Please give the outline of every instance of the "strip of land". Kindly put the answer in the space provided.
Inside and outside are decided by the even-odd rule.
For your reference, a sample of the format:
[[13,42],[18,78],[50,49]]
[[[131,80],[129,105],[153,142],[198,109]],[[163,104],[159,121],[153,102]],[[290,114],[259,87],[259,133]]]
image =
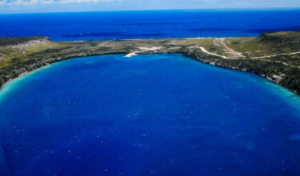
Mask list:
[[139,54],[168,53],[181,53],[196,60],[221,67],[251,72],[262,76],[293,91],[300,95],[300,31],[288,31],[286,32],[263,33],[258,37],[220,38],[199,38],[177,39],[158,39],[136,40],[119,40],[97,41],[56,42],[52,42],[46,37],[1,38],[0,39],[0,87],[6,82],[23,74],[55,62],[78,57],[108,54],[123,54],[127,57],[133,57]]

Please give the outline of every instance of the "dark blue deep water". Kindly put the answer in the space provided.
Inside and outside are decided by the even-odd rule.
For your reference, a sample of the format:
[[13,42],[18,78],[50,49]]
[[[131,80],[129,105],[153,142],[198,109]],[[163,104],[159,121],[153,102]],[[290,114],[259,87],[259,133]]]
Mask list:
[[238,176],[269,175],[267,176],[300,175],[300,106],[299,97],[288,91],[253,74],[218,68],[204,64],[178,54],[142,55],[126,59],[121,55],[113,55],[78,58],[60,62],[21,77],[6,84],[0,92],[0,133],[1,141],[0,166],[2,175],[26,176],[55,175],[136,175],[140,176],[149,175]]
[[240,36],[257,36],[262,32],[267,32],[293,30],[300,30],[300,10],[254,10],[240,11],[194,10],[177,10],[172,11],[149,11],[115,12],[99,12],[77,13],[59,13],[37,14],[24,14],[0,15],[0,37],[35,36],[48,36],[51,40],[60,41],[87,40],[122,39],[145,38],[171,38],[194,37],[217,37]]

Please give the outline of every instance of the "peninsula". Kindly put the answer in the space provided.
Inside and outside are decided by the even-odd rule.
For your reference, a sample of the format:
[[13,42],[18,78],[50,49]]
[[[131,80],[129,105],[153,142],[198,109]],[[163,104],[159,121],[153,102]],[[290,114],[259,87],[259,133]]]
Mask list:
[[284,31],[286,32],[264,33],[257,37],[221,38],[198,38],[172,39],[118,40],[96,41],[53,42],[46,37],[0,38],[0,88],[6,82],[21,75],[58,61],[79,57],[88,56],[110,54],[126,54],[126,57],[133,57],[140,54],[171,53],[181,53],[186,56],[200,61],[209,64],[221,67],[255,73],[268,79],[300,95],[300,31]]

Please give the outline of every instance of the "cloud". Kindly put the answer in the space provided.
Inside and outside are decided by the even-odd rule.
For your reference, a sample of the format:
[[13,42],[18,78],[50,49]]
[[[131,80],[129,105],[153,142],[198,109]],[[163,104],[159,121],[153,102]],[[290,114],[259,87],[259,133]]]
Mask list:
[[0,5],[27,5],[44,4],[59,4],[76,3],[96,3],[105,2],[120,1],[124,1],[122,0],[0,0]]
[[180,9],[225,9],[262,8],[300,8],[300,0],[0,0],[0,14],[11,13],[35,13],[58,12],[70,12],[93,11],[112,11],[135,10],[157,10]]
[[248,4],[259,3],[267,3],[265,2],[272,3],[283,3],[287,4],[292,3],[298,3],[299,6],[299,0],[0,0],[0,5],[20,5],[41,4],[66,4],[71,3],[76,4],[90,3],[111,2],[115,2],[122,1],[140,3],[145,3],[149,2],[163,4],[186,4],[188,3],[191,7],[194,3],[194,5],[203,4],[212,4],[216,5],[221,4],[244,4],[244,3]]

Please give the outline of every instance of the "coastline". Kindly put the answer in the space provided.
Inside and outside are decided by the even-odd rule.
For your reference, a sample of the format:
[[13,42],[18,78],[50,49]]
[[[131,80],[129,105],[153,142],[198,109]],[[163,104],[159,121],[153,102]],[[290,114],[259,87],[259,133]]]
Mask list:
[[[50,65],[43,66],[34,70],[33,70],[29,72],[22,73],[22,74],[15,78],[11,79],[4,83],[0,89],[0,102],[1,100],[1,95],[2,97],[5,93],[5,92],[9,90],[10,86],[14,84],[16,82],[26,77],[27,76],[28,76],[37,72],[38,72],[38,71],[51,66],[53,64],[48,64]],[[57,63],[56,61],[55,63]]]
[[[45,61],[41,64],[35,64],[37,63],[32,64],[36,67],[32,67],[31,65],[27,65],[27,67],[31,68],[35,68],[34,69],[24,72],[20,72],[20,74],[10,78],[10,79],[3,83],[0,82],[0,90],[3,94],[2,90],[3,92],[4,85],[19,78],[29,74],[43,68],[51,66],[51,64],[66,60],[84,57],[97,56],[105,55],[120,54],[125,54],[124,58],[125,60],[129,54],[129,57],[133,57],[136,55],[131,55],[130,54],[132,53],[121,52],[117,53],[113,52],[111,53],[83,53],[75,54],[72,56],[67,55],[65,58],[49,58],[49,60]],[[245,69],[241,69],[237,67],[231,67],[231,66],[209,61],[204,58],[196,57],[193,53],[183,52],[170,52],[166,53],[164,52],[160,53],[158,52],[148,51],[147,53],[143,53],[138,55],[151,54],[181,54],[184,56],[202,63],[222,68],[240,71],[244,72],[253,73],[266,79],[267,80],[280,86],[286,90],[290,91],[290,92],[295,94],[300,97],[300,92],[295,91],[288,88],[280,84],[281,83],[266,76],[267,75],[258,74],[250,70]]]
[[[0,88],[2,89],[3,85],[11,80],[38,69],[59,61],[81,57],[114,54],[125,54],[124,59],[135,55],[148,54],[178,53],[201,62],[219,67],[247,72],[253,73],[279,85],[299,95],[300,95],[300,61],[300,54],[290,55],[279,51],[289,49],[290,53],[300,50],[300,32],[286,32],[282,38],[282,32],[277,33],[262,33],[258,38],[198,38],[180,39],[176,38],[172,39],[146,39],[124,40],[90,41],[64,42],[52,42],[46,37],[35,37],[23,39],[24,38],[13,38],[13,40],[19,40],[23,42],[16,45],[11,45],[8,41],[6,46],[0,46],[0,55],[2,51],[0,59]],[[264,46],[266,51],[258,54],[255,49],[259,49]],[[11,54],[3,56],[3,51],[12,50]],[[256,60],[255,56],[262,56]],[[276,52],[270,53],[275,48]],[[242,50],[245,46],[249,48]],[[266,46],[271,46],[269,50]]]

